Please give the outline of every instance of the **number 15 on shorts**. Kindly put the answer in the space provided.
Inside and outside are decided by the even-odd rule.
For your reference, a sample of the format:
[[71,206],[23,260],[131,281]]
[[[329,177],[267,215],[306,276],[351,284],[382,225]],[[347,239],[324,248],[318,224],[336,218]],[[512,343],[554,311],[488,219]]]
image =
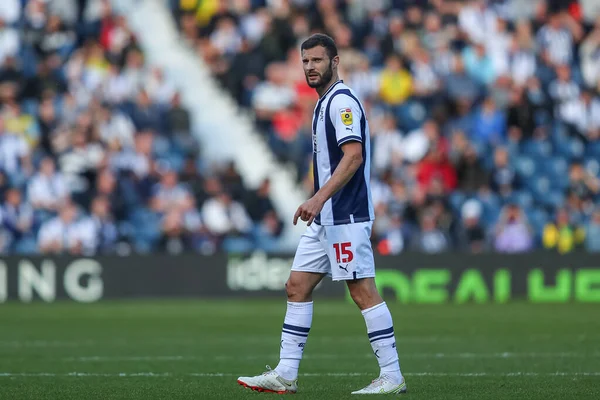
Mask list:
[[354,256],[353,252],[350,250],[351,246],[351,242],[345,242],[341,243],[333,243],[333,247],[335,251],[337,263],[349,263],[353,260]]

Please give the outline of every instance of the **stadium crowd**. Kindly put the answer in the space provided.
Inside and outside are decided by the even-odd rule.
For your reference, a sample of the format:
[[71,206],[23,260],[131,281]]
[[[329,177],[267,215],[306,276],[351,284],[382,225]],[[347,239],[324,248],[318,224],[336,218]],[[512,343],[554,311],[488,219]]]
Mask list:
[[298,44],[312,33],[324,32],[335,38],[341,59],[340,76],[356,92],[366,106],[372,134],[373,168],[372,190],[376,209],[374,240],[380,253],[393,255],[406,250],[434,253],[452,250],[473,252],[492,251],[515,253],[544,248],[564,253],[580,248],[600,252],[600,9],[587,6],[594,1],[554,0],[232,0],[181,0],[172,2],[174,14],[185,40],[195,48],[222,84],[243,107],[254,110],[257,126],[282,162],[295,164],[299,180],[311,189],[311,121],[317,94],[305,84]]
[[211,254],[222,249],[241,251],[252,248],[273,249],[283,227],[269,199],[270,184],[266,180],[257,191],[246,189],[234,165],[206,165],[199,146],[191,131],[191,115],[181,103],[179,92],[165,80],[162,71],[148,67],[125,18],[113,13],[109,0],[1,0],[0,5],[0,254],[62,253],[83,254],[164,251],[175,253],[186,250]]

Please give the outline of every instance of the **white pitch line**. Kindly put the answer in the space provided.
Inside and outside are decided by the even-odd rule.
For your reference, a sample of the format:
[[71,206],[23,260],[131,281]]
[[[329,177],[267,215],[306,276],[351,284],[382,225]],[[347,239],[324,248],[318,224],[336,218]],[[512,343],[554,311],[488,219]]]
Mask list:
[[[129,340],[124,338],[109,340],[81,340],[77,339],[71,340],[38,340],[34,339],[30,340],[0,340],[0,347],[17,348],[49,348],[72,347],[85,347],[101,345],[112,346],[129,346],[134,339]],[[210,339],[214,342],[224,343],[263,344],[267,341],[279,342],[280,336],[273,335],[271,336],[259,335],[261,336],[245,336],[241,337],[233,336],[228,336]],[[448,336],[409,336],[401,338],[403,343],[412,344],[447,343],[453,342],[468,341],[467,339]],[[192,345],[197,344],[200,340],[169,338],[142,341],[136,341],[136,344],[155,345],[175,344],[178,345]],[[313,337],[310,342],[328,343],[332,342],[339,343],[354,343],[367,340],[365,335],[359,336],[325,337]]]
[[[148,372],[128,373],[123,372],[117,373],[97,373],[77,372],[59,373],[43,372],[27,373],[0,372],[0,377],[7,377],[11,378],[22,377],[121,377],[125,378],[136,377],[148,377],[152,378],[175,377],[235,377],[241,375],[230,373],[184,373],[180,374]],[[411,372],[403,374],[408,377],[504,377],[600,377],[600,372],[550,372],[546,373],[538,372],[509,372],[505,373],[477,372],[450,373],[446,372]],[[299,375],[305,377],[339,377],[370,376],[374,373],[362,372],[347,372],[345,373],[304,373]]]
[[[416,353],[400,354],[400,359],[440,359],[449,358],[453,359],[457,358],[462,359],[501,359],[524,358],[595,358],[600,357],[600,352],[590,353],[561,352],[549,353],[523,352],[525,353],[512,352],[483,353]],[[222,355],[213,357],[172,355],[119,357],[103,356],[88,356],[63,358],[62,361],[67,362],[126,362],[149,361],[196,361],[201,360],[214,361],[239,360],[248,360],[265,359],[277,357],[277,354],[261,354],[259,355],[246,355],[242,356],[226,355]],[[369,358],[373,357],[372,353],[356,354],[351,355],[345,354],[336,354],[318,353],[316,354],[307,354],[302,358],[307,359],[333,359],[356,360]]]

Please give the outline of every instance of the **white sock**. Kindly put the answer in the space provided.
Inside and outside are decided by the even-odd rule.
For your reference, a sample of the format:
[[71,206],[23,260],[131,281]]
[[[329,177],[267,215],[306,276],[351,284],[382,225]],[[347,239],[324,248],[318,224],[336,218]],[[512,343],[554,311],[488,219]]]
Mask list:
[[385,374],[389,376],[399,384],[402,379],[394,334],[392,316],[385,302],[381,303],[368,309],[362,310],[362,313],[365,319],[368,335],[372,348],[380,367],[380,374]]
[[297,377],[300,363],[303,353],[305,344],[311,327],[313,311],[313,302],[291,302],[287,301],[287,309],[282,330],[280,346],[280,362],[274,371],[286,380],[295,380]]

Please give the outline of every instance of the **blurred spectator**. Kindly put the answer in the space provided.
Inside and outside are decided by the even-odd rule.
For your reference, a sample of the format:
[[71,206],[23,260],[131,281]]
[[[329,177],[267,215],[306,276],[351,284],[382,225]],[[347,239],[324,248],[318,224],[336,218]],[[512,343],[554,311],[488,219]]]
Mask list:
[[33,252],[29,247],[25,250],[21,247],[19,242],[29,240],[32,233],[33,219],[33,210],[23,199],[20,191],[14,187],[6,191],[4,203],[0,209],[0,246],[0,251]]
[[373,137],[372,147],[373,145],[373,157],[372,162],[374,170],[377,174],[381,174],[385,170],[402,162],[406,144],[402,137],[401,133],[397,128],[395,117],[391,113],[387,113],[383,118],[380,130],[372,132]]
[[162,214],[174,211],[184,213],[191,210],[193,206],[193,198],[187,188],[178,182],[178,177],[176,171],[170,170],[164,173],[160,181],[154,189],[154,193],[150,205],[152,210]]
[[91,210],[93,199],[98,198],[108,199],[109,208],[110,208],[109,214],[119,220],[125,219],[128,205],[127,202],[131,200],[120,188],[117,184],[117,180],[114,174],[108,169],[99,170],[95,180],[95,185],[86,193],[82,202],[85,208]]
[[525,139],[531,138],[534,134],[536,128],[535,115],[536,108],[525,94],[523,89],[519,87],[512,88],[510,99],[510,105],[507,111],[507,125],[509,138],[516,142]]
[[417,180],[421,187],[425,189],[429,188],[432,183],[435,179],[440,179],[444,189],[447,193],[454,189],[457,184],[456,171],[448,159],[447,155],[436,146],[435,146],[430,149],[426,156],[417,166]]
[[154,133],[150,131],[141,131],[136,134],[134,138],[134,145],[133,149],[129,148],[123,148],[120,152],[111,154],[110,165],[118,171],[125,173],[129,172],[132,173],[135,178],[139,180],[146,178],[150,172],[151,168],[151,162],[152,150],[154,142]]
[[11,132],[7,131],[4,119],[0,115],[0,170],[1,170],[12,176],[17,175],[23,170],[30,170],[30,149],[28,144],[24,138]]
[[266,81],[257,85],[254,91],[252,103],[257,116],[258,121],[265,129],[269,126],[276,112],[284,110],[294,103],[296,95],[293,89],[286,85],[285,78],[285,68],[283,64],[279,63],[271,63],[266,70]]
[[245,199],[244,203],[248,212],[248,214],[253,221],[258,222],[264,219],[267,214],[274,211],[274,207],[272,201],[270,200],[271,190],[271,183],[269,179],[265,179],[256,191],[249,191]]
[[491,188],[505,197],[509,196],[519,185],[518,177],[514,168],[509,162],[509,152],[504,148],[500,147],[495,150],[494,157],[494,166],[491,173]]
[[220,237],[224,237],[228,235],[236,236],[250,234],[251,226],[252,221],[243,205],[232,199],[229,193],[222,191],[215,196],[207,200],[202,207],[202,218],[209,231]]
[[133,147],[134,141],[135,127],[131,119],[125,114],[114,109],[108,104],[102,104],[97,111],[95,121],[98,125],[99,134],[101,139],[110,149],[118,151],[125,148],[129,148]]
[[591,91],[584,89],[579,97],[563,104],[560,110],[560,116],[567,125],[570,131],[574,136],[578,136],[586,141],[595,141],[600,139],[600,99],[594,97]]
[[190,212],[184,213],[179,210],[171,210],[166,213],[162,219],[161,230],[162,232],[159,247],[160,248],[171,254],[178,254],[184,251],[189,251],[194,250],[194,244],[195,235],[202,233],[202,224],[199,214],[195,212]]
[[482,86],[480,82],[473,79],[469,76],[465,67],[465,63],[461,56],[455,56],[453,66],[450,73],[446,78],[445,82],[446,90],[448,97],[454,101],[461,100],[473,101],[479,96],[482,90]]
[[2,0],[0,7],[0,20],[4,21],[7,25],[12,25],[17,23],[21,15],[21,5],[19,0]]
[[495,238],[494,247],[497,252],[506,253],[519,253],[526,252],[532,249],[533,243],[533,238],[522,211],[516,204],[508,204],[502,212],[500,219],[495,229]]
[[[20,38],[16,30],[10,27],[10,22],[7,21],[4,15],[0,14],[0,66],[5,62],[7,58],[15,56],[18,52],[20,48]],[[0,12],[4,11],[6,6],[0,6]],[[18,2],[18,0],[7,0],[8,3],[14,2]]]
[[583,33],[581,27],[566,13],[554,13],[549,16],[548,23],[543,26],[539,31],[537,35],[537,40],[541,50],[541,56],[548,65],[559,65],[570,64],[573,59],[573,50],[574,42],[580,40]]
[[407,239],[409,235],[408,229],[404,223],[402,216],[397,213],[392,213],[390,223],[382,239],[378,244],[377,248],[380,254],[385,255],[397,255],[404,251],[407,246]]
[[472,146],[468,145],[465,151],[456,164],[457,177],[458,181],[458,186],[463,192],[470,193],[474,193],[478,191],[482,188],[488,186],[490,178],[488,172],[483,167],[476,151]]
[[582,43],[580,47],[579,53],[581,60],[581,68],[582,76],[586,85],[589,87],[594,87],[598,88],[598,84],[600,80],[600,17],[597,17],[593,29]]
[[472,138],[475,142],[489,144],[501,144],[506,134],[506,116],[501,110],[497,108],[496,103],[492,97],[487,97],[484,101],[481,107],[476,113],[473,121]]
[[93,199],[90,209],[90,215],[88,219],[82,222],[82,224],[91,224],[89,228],[84,227],[84,229],[94,232],[95,240],[93,252],[100,253],[111,253],[115,251],[118,238],[118,232],[112,214],[111,216],[110,205],[108,198],[99,196]]
[[175,88],[165,78],[163,71],[160,68],[156,67],[151,70],[149,78],[145,85],[145,89],[154,104],[161,106],[167,105],[172,101],[174,96],[176,93]]
[[257,226],[255,234],[257,247],[265,251],[276,252],[279,244],[278,240],[283,230],[283,224],[281,220],[274,211],[269,211],[264,216]]
[[465,70],[470,77],[479,84],[484,85],[491,85],[495,80],[497,76],[497,72],[494,67],[493,60],[488,56],[484,43],[476,42],[475,44],[464,49],[462,55],[464,60]]
[[561,106],[574,100],[579,96],[580,90],[579,85],[571,78],[571,68],[567,65],[559,65],[556,69],[556,79],[549,84],[548,90],[551,100],[555,103],[557,115]]
[[411,163],[415,163],[421,161],[429,151],[440,139],[439,129],[437,123],[432,120],[428,120],[420,128],[410,132],[406,136],[402,141],[402,153],[403,159]]
[[163,132],[163,114],[161,109],[158,104],[152,102],[151,98],[146,90],[140,90],[138,94],[136,103],[132,105],[131,112],[131,117],[135,125],[138,130],[151,130],[155,132]]
[[412,80],[411,76],[403,67],[400,59],[397,55],[393,54],[386,58],[385,67],[381,73],[379,91],[380,97],[384,104],[391,107],[398,106],[405,102],[412,92]]
[[585,247],[587,251],[596,253],[600,252],[600,209],[596,208],[592,215],[591,219],[586,228]]
[[411,71],[413,78],[413,94],[424,101],[429,102],[433,102],[435,93],[440,89],[440,82],[434,70],[429,54],[425,49],[419,48],[415,52],[411,65]]
[[69,195],[69,191],[64,178],[60,173],[55,171],[55,164],[52,158],[46,157],[40,161],[39,173],[36,174],[29,180],[27,190],[27,198],[34,209],[53,213],[57,211],[67,199]]
[[570,166],[569,177],[569,184],[568,191],[576,195],[580,199],[584,201],[591,201],[600,191],[600,180],[596,177],[588,173],[580,163],[574,163]]
[[485,230],[481,222],[481,217],[483,210],[481,203],[475,199],[471,199],[464,203],[461,209],[461,221],[457,237],[458,239],[458,248],[469,253],[480,253],[486,250],[488,244]]
[[40,36],[38,41],[34,43],[35,49],[40,57],[47,57],[53,55],[57,55],[63,59],[66,59],[74,47],[76,40],[75,32],[71,29],[65,26],[59,16],[55,15],[49,15],[44,31]]
[[181,104],[181,94],[176,92],[172,96],[170,102],[170,106],[166,114],[168,129],[169,133],[174,140],[179,149],[185,152],[185,153],[193,155],[198,151],[198,143],[192,135],[191,124],[191,117],[189,111]]
[[62,205],[58,216],[44,223],[41,227],[38,236],[39,252],[46,254],[54,254],[67,253],[76,255],[93,253],[96,245],[96,233],[92,225],[84,221],[84,223],[78,220],[78,212],[76,207],[73,203],[67,202]]
[[421,217],[420,224],[420,229],[418,233],[413,236],[411,247],[413,250],[430,254],[439,253],[446,251],[450,249],[450,244],[447,237],[436,225],[435,217],[431,213],[426,213]]
[[546,249],[555,249],[562,254],[568,253],[576,249],[585,240],[585,232],[582,228],[572,225],[569,219],[569,215],[567,209],[558,209],[555,222],[548,223],[544,228],[542,240],[543,244]]
[[537,59],[535,51],[535,45],[531,30],[531,25],[528,21],[522,20],[517,22],[514,39],[509,50],[508,59],[510,74],[515,84],[521,86],[525,84],[529,78],[534,77],[537,67]]
[[395,12],[390,14],[388,21],[388,31],[384,38],[383,38],[381,46],[383,55],[387,58],[394,53],[400,53],[403,49],[403,39],[405,31],[404,20],[400,13]]
[[461,9],[458,16],[459,26],[467,35],[473,41],[482,43],[493,38],[496,33],[497,15],[492,9],[487,7],[485,0],[469,0]]
[[231,194],[232,198],[237,201],[241,201],[244,197],[246,193],[246,190],[241,176],[237,169],[234,161],[230,161],[232,162],[227,163],[222,171],[220,171],[219,178],[223,185],[223,186],[228,193]]

